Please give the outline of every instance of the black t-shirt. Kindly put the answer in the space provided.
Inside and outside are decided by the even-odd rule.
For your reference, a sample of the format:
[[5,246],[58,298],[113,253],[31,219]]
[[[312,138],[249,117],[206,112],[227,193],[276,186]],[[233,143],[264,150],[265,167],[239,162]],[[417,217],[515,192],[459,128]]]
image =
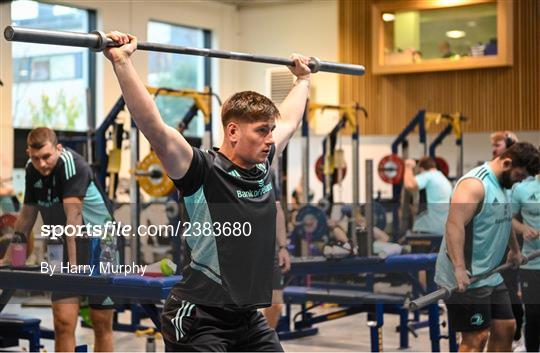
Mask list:
[[271,171],[272,182],[274,187],[274,192],[276,200],[277,201],[281,201],[281,197],[282,199],[280,184],[278,178],[279,180],[277,173],[273,168]]
[[[193,147],[193,159],[185,176],[178,180],[173,180],[181,195],[186,211],[185,221],[189,223],[184,236],[186,243],[186,257],[190,261],[182,270],[183,280],[172,289],[176,296],[196,304],[209,306],[226,307],[237,310],[247,310],[270,305],[271,301],[273,263],[276,226],[275,222],[276,210],[270,167],[275,151],[273,146],[266,163],[258,164],[249,170],[238,167],[216,149],[204,151]],[[196,222],[202,229],[206,229],[204,235],[197,232]]]
[[56,165],[51,173],[47,176],[41,175],[29,161],[26,168],[24,203],[38,207],[45,225],[66,225],[66,218],[63,205],[63,199],[67,197],[83,197],[83,224],[89,223],[94,224],[104,224],[107,220],[112,218],[106,199],[94,181],[92,170],[84,158],[74,151],[64,147]]

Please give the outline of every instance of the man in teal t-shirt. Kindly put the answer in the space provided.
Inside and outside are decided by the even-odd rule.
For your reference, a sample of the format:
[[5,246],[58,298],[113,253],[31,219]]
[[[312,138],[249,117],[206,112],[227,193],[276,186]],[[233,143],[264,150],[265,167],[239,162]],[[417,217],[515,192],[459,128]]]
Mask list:
[[498,273],[471,284],[470,277],[488,272],[497,267],[504,258],[506,247],[510,247],[507,260],[520,265],[522,257],[518,242],[512,229],[512,208],[505,189],[510,189],[516,183],[540,172],[540,151],[534,146],[528,143],[516,143],[497,158],[471,170],[459,180],[452,195],[446,230],[437,259],[435,281],[441,286],[449,288],[457,286],[458,290],[446,301],[450,325],[454,330],[462,333],[461,351],[483,351],[486,344],[488,351],[510,351],[516,326],[507,289],[503,282],[502,276]]
[[[512,202],[514,214],[513,225],[517,234],[521,234],[524,239],[522,253],[527,256],[533,252],[540,250],[540,174],[519,183],[513,190],[512,197]],[[540,347],[540,258],[537,258],[520,267],[520,273],[521,281],[522,297],[525,307],[525,345],[528,352],[538,352]]]
[[421,203],[426,202],[428,206],[420,210],[414,221],[413,231],[432,234],[443,235],[445,230],[445,225],[448,214],[449,204],[452,188],[451,184],[444,174],[437,169],[435,161],[430,157],[424,157],[419,160],[418,166],[421,172],[414,177],[413,170],[416,164],[415,160],[408,160],[405,162],[404,185],[406,189],[412,192],[421,191]]

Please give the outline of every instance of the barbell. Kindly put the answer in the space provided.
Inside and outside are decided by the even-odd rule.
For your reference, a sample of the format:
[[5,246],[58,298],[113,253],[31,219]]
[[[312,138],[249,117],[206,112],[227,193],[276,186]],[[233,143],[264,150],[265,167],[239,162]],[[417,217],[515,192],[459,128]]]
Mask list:
[[[101,51],[108,47],[121,46],[108,37],[101,31],[95,31],[88,33],[48,30],[29,28],[14,26],[7,26],[4,31],[5,40],[12,41],[56,45],[80,47],[85,47],[97,52]],[[166,44],[146,42],[138,42],[137,49],[147,51],[162,52],[218,58],[271,64],[291,66],[294,66],[294,62],[289,58],[259,55],[237,52]],[[362,75],[366,72],[364,66],[349,64],[322,61],[315,57],[310,57],[309,68],[313,74],[320,71],[340,74],[357,75]]]
[[[378,165],[378,172],[379,176],[383,181],[387,183],[396,185],[402,183],[405,167],[404,160],[396,154],[391,154],[386,156],[381,159]],[[445,159],[438,157],[433,157],[438,168],[447,178],[449,173],[449,166]]]
[[[409,311],[415,311],[423,308],[442,299],[445,300],[449,298],[457,289],[457,285],[452,287],[442,287],[438,290],[410,302],[408,306]],[[509,269],[516,267],[510,263],[506,263],[495,268],[485,273],[474,276],[470,278],[470,285],[481,280],[489,277],[494,274]],[[523,256],[523,261],[522,259],[521,266],[532,260],[536,258],[540,257],[540,250],[531,253],[527,256]]]

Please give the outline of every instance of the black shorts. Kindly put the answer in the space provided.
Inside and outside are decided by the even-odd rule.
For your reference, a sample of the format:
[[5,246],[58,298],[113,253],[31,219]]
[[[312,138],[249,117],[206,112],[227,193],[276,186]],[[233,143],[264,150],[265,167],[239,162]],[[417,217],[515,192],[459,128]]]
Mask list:
[[[88,305],[91,309],[98,310],[110,310],[114,309],[115,304],[112,298],[103,296],[87,296],[88,301]],[[65,299],[74,298],[79,298],[79,297],[71,293],[57,292],[53,292],[51,296],[51,301],[54,302]],[[81,297],[83,299],[85,297]]]
[[447,306],[450,327],[457,332],[463,332],[481,330],[489,327],[492,319],[503,320],[509,320],[514,319],[512,311],[510,298],[506,286],[502,283],[495,287],[483,287],[470,289],[462,293],[456,292],[445,302]]
[[262,351],[282,352],[283,350],[275,330],[270,328],[266,320],[258,310],[238,311],[221,308],[196,305],[170,294],[165,304],[162,316],[162,333],[166,351],[178,351],[182,352],[193,351],[251,351],[255,352]]
[[526,316],[531,317],[540,317],[540,270],[525,269],[521,269],[520,272],[522,295],[522,299],[525,306],[525,312]]
[[[76,237],[76,252],[77,262],[79,265],[92,264],[99,266],[99,252],[97,252],[97,248],[100,244],[96,245],[97,238],[91,239],[87,237]],[[90,308],[97,310],[109,310],[114,308],[114,302],[111,297],[101,296],[87,296]],[[71,293],[67,293],[59,291],[51,293],[51,301],[53,302],[70,298],[77,298],[78,296]],[[63,262],[65,265],[68,261],[67,247],[64,239],[63,256]]]
[[512,304],[521,304],[521,300],[518,296],[519,288],[519,270],[515,269],[510,269],[499,272],[503,278],[504,283],[507,288],[509,292],[510,299]]

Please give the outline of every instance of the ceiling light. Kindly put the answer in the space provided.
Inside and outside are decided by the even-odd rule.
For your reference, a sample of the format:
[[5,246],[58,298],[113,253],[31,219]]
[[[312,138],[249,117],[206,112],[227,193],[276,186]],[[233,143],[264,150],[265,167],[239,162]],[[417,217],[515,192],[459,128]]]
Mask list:
[[395,15],[392,13],[383,13],[382,16],[383,21],[388,22],[394,21],[395,19]]
[[452,30],[446,32],[446,36],[453,39],[457,39],[462,38],[466,36],[466,34],[464,31],[458,30]]

